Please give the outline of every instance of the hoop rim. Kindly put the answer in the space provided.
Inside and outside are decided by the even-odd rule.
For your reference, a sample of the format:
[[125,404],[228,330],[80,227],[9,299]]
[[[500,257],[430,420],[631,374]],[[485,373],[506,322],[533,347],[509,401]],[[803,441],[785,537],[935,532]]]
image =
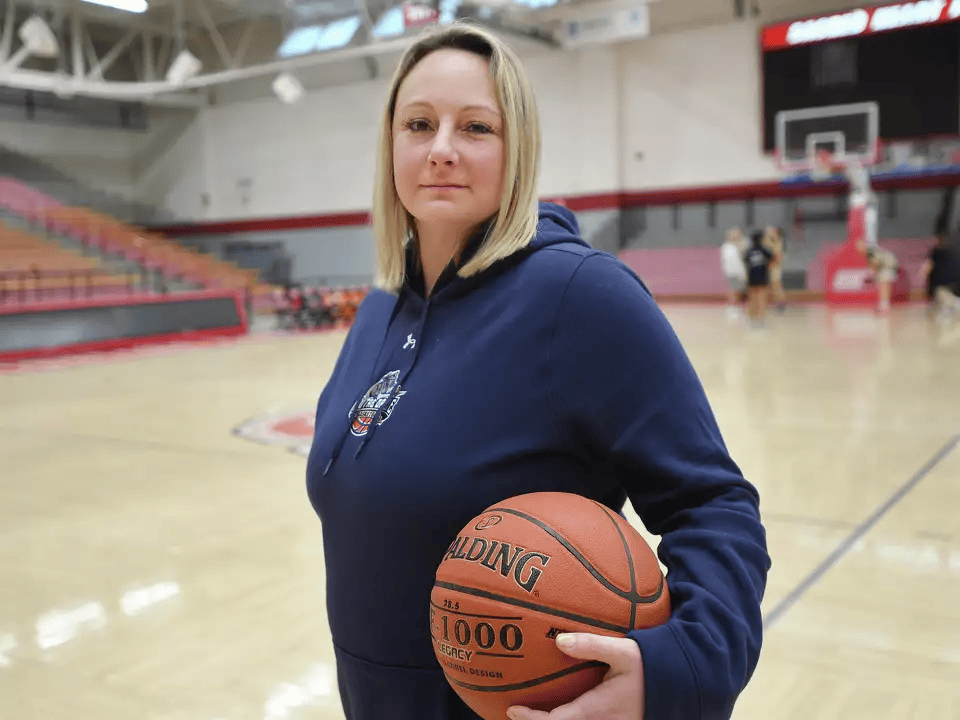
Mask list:
[[[818,150],[814,155],[826,154],[832,157],[831,167],[826,179],[829,179],[830,175],[845,172],[852,164],[858,164],[865,169],[881,164],[883,142],[878,138],[870,155],[849,155],[836,160],[836,155],[828,150]],[[790,162],[785,160],[780,148],[775,148],[773,154],[776,167],[786,176],[808,175],[814,179],[818,169],[815,157],[805,157],[801,160]]]

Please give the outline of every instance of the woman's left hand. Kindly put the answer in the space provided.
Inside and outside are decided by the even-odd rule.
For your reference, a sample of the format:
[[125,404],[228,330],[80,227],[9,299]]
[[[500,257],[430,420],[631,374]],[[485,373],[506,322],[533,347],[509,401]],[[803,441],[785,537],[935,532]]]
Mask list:
[[567,633],[557,636],[557,646],[566,654],[578,659],[602,661],[610,666],[601,684],[585,693],[572,702],[557,708],[550,712],[539,711],[520,706],[513,706],[507,711],[511,720],[592,720],[601,718],[605,720],[643,720],[644,696],[644,677],[641,653],[636,642],[628,638],[618,638],[585,633]]

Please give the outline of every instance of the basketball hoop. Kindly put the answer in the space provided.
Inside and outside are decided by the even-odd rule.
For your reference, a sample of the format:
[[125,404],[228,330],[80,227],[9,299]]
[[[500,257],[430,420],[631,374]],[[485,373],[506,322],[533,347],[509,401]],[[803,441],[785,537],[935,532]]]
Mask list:
[[832,183],[846,178],[852,165],[859,163],[865,166],[874,165],[877,161],[879,126],[879,105],[875,102],[820,106],[778,111],[775,120],[775,147],[778,166],[781,170],[793,175],[793,182],[808,183]]
[[821,149],[815,152],[814,154],[810,172],[811,179],[815,181],[824,181],[828,180],[838,172],[843,166],[834,162],[834,154],[828,150]]

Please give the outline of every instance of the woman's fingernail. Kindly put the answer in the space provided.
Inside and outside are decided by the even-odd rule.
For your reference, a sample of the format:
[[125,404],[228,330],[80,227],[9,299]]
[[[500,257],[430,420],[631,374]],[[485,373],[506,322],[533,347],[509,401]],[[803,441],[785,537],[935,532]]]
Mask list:
[[557,636],[556,641],[559,647],[563,649],[569,649],[573,647],[575,643],[575,639],[572,635],[568,634],[561,634]]

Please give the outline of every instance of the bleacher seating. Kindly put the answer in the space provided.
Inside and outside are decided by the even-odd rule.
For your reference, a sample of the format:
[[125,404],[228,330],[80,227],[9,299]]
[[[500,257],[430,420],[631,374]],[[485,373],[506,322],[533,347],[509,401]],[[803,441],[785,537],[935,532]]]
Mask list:
[[73,295],[79,292],[107,292],[131,287],[136,279],[128,273],[113,273],[97,259],[84,256],[66,249],[54,242],[45,240],[30,233],[6,226],[0,221],[0,302],[22,299],[52,299]]
[[254,308],[272,311],[275,286],[260,282],[258,270],[241,268],[234,264],[182,245],[168,238],[125,223],[108,215],[84,207],[70,207],[10,178],[0,178],[0,207],[4,207],[49,232],[66,236],[107,253],[115,254],[151,270],[157,270],[169,279],[176,279],[202,288],[219,289],[234,289],[247,293]]
[[271,297],[275,286],[260,282],[258,270],[241,268],[232,263],[181,245],[170,239],[135,227],[85,208],[49,207],[43,214],[42,222],[48,230],[70,236],[105,252],[114,253],[151,269],[160,270],[165,276],[180,279],[205,288],[235,289],[249,293],[255,304],[264,297]]

